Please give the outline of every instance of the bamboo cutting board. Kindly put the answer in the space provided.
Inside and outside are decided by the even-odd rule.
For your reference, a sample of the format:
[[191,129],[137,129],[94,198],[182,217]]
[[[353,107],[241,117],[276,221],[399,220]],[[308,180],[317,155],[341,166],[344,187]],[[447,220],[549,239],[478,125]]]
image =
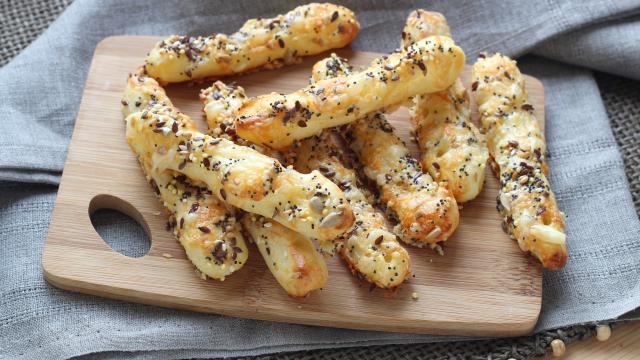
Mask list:
[[[337,256],[327,260],[329,279],[327,287],[302,299],[288,297],[269,272],[256,248],[251,244],[249,260],[243,268],[223,282],[201,280],[171,232],[165,230],[166,215],[158,215],[163,208],[146,181],[135,157],[126,144],[120,101],[127,75],[141,65],[145,54],[158,39],[150,37],[119,36],[105,39],[96,48],[71,142],[50,226],[43,257],[44,274],[48,281],[60,288],[112,298],[162,306],[248,318],[326,326],[387,331],[461,335],[512,336],[526,333],[534,327],[541,307],[542,273],[537,262],[520,251],[516,243],[503,233],[495,206],[498,184],[493,174],[487,174],[484,192],[461,211],[461,225],[445,246],[445,256],[439,256],[432,250],[409,247],[414,276],[395,293],[376,290],[370,292],[368,286],[359,284]],[[101,207],[118,210],[136,219],[145,229],[151,240],[151,249],[145,257],[132,258],[119,254],[101,239],[91,224],[90,215]],[[301,64],[273,71],[260,72],[225,80],[238,82],[251,96],[273,91],[290,92],[307,84],[311,67],[321,56],[307,59]],[[172,86],[166,90],[176,105],[197,120],[202,120],[198,91],[210,83]],[[527,88],[538,119],[544,119],[544,97],[542,83],[527,76]],[[391,122],[415,152],[415,145],[411,140],[407,109],[401,109],[389,117]],[[367,65],[377,54],[343,50],[337,52],[357,67]],[[468,67],[462,78],[468,86],[470,73]],[[419,296],[417,300],[411,299],[414,292]]]

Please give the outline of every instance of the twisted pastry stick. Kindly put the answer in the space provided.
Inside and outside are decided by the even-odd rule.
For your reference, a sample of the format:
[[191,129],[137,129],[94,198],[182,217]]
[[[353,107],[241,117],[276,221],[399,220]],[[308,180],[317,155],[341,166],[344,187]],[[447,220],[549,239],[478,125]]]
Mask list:
[[[464,202],[474,199],[480,192],[483,186],[488,155],[485,138],[471,121],[469,97],[459,77],[448,89],[439,92],[417,95],[414,99],[414,105],[411,109],[413,123],[416,129],[417,142],[420,150],[422,167],[429,172],[436,181],[446,183],[458,202]],[[452,37],[446,19],[441,13],[415,10],[408,16],[402,38],[402,47],[406,48],[418,41],[433,35]]]
[[473,83],[479,108],[481,122],[486,132],[495,172],[499,179],[501,187],[498,197],[498,209],[504,217],[503,229],[517,240],[522,251],[529,251],[540,260],[544,267],[551,269],[558,269],[564,266],[567,260],[566,237],[564,233],[564,218],[558,207],[547,177],[548,169],[545,158],[546,146],[543,133],[538,122],[532,112],[534,107],[528,103],[524,80],[514,61],[500,54],[496,54],[490,57],[481,56],[473,67]]
[[[345,243],[340,248],[340,253],[354,273],[381,288],[393,288],[402,283],[410,274],[410,266],[408,252],[397,243],[396,236],[386,231],[384,220],[367,201],[366,190],[358,188],[356,175],[353,170],[345,167],[339,158],[340,146],[331,140],[332,136],[327,130],[318,137],[312,137],[295,144],[289,157],[295,158],[295,169],[304,172],[319,170],[341,188],[354,212],[356,221],[353,227],[338,240]],[[209,126],[217,133],[224,133],[232,138],[236,138],[232,122],[235,112],[246,98],[242,88],[226,86],[222,82],[217,82],[201,93]],[[266,234],[263,238],[265,245],[273,247],[269,243],[274,234]],[[246,228],[254,223],[242,221]]]
[[[129,79],[128,91],[133,88],[138,92],[145,92],[156,101],[144,111],[133,112],[126,119],[127,141],[138,156],[150,157],[154,169],[177,171],[196,181],[204,182],[209,189],[223,201],[235,207],[273,219],[286,226],[307,236],[313,236],[322,241],[332,240],[350,228],[353,223],[354,216],[341,190],[318,172],[304,174],[285,168],[276,160],[247,147],[236,145],[227,139],[215,138],[198,132],[188,117],[177,110],[156,81],[145,76],[132,75]],[[319,210],[310,206],[311,199],[318,197],[323,200],[324,206]]]
[[268,19],[250,19],[235,33],[230,35],[218,34],[206,37],[191,37],[174,35],[160,42],[150,51],[145,60],[146,73],[163,84],[238,74],[260,68],[275,68],[296,62],[300,57],[317,54],[327,50],[347,46],[359,33],[359,25],[352,11],[344,7],[327,3],[323,4],[314,3],[300,6],[285,14]]
[[[312,291],[323,287],[327,283],[328,272],[324,259],[315,249],[311,240],[307,237],[291,230],[278,223],[254,214],[246,214],[241,220],[244,229],[251,237],[258,248],[269,269],[278,282],[289,295],[299,297],[306,296]],[[237,110],[242,104],[246,97],[243,88],[228,86],[218,80],[210,87],[201,92],[200,97],[203,103],[208,126],[210,133],[240,143],[247,143],[236,136],[233,130],[233,122]],[[280,155],[271,151],[268,155]]]
[[273,93],[249,99],[240,110],[234,126],[240,136],[254,143],[279,149],[291,145],[294,141],[319,134],[323,129],[349,123],[381,109],[392,107],[407,100],[414,95],[442,90],[451,85],[458,76],[463,67],[465,59],[463,51],[448,37],[430,37],[411,46],[403,52],[395,53],[376,61],[367,69],[361,72],[318,81],[314,84],[288,95]]
[[320,135],[305,139],[295,146],[297,157],[295,168],[303,172],[307,172],[318,169],[335,183],[339,185],[355,214],[355,224],[348,232],[343,235],[343,245],[339,251],[341,255],[356,276],[361,277],[381,288],[395,288],[407,279],[411,275],[409,254],[398,242],[396,236],[387,230],[384,218],[373,207],[366,199],[372,195],[367,194],[367,190],[359,186],[357,177],[353,169],[347,168],[340,159],[341,150],[334,140],[330,130],[325,130]]
[[[153,157],[142,154],[138,158],[148,181],[170,214],[170,224],[177,239],[185,249],[187,256],[201,273],[218,280],[222,280],[242,267],[247,261],[248,251],[233,209],[228,208],[204,187],[196,185],[181,174],[159,169],[153,166]],[[151,110],[156,101],[151,93],[136,85],[136,77],[131,77],[127,84],[127,89],[122,100],[124,116]]]
[[[458,226],[459,218],[458,208],[455,200],[446,186],[440,186],[427,174],[423,173],[421,166],[411,155],[405,144],[394,132],[383,113],[378,112],[368,115],[354,122],[346,130],[346,141],[362,163],[365,175],[375,182],[380,192],[380,200],[386,207],[390,215],[400,220],[394,231],[407,243],[420,247],[427,245],[433,246],[437,243],[446,240]],[[333,55],[314,65],[312,79],[330,78],[344,75],[351,77],[352,72],[346,60]]]

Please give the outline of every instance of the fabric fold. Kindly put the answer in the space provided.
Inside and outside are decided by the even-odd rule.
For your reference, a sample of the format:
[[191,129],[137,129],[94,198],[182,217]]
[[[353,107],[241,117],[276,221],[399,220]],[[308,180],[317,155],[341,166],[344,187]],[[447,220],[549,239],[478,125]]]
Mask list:
[[584,67],[633,79],[640,80],[640,66],[630,66],[635,59],[640,59],[640,46],[636,45],[640,37],[640,15],[635,15],[596,24],[583,29],[572,31],[542,43],[531,50],[534,54],[566,63]]

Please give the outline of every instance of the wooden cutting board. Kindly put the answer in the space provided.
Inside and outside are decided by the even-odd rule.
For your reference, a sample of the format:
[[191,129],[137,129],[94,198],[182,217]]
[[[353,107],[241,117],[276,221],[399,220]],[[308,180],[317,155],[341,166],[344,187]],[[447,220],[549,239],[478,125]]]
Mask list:
[[[370,292],[368,286],[359,284],[337,256],[327,260],[329,279],[327,287],[302,299],[288,297],[274,279],[254,246],[250,246],[250,258],[244,268],[223,282],[200,279],[171,232],[165,230],[166,217],[160,214],[162,208],[146,181],[136,159],[125,142],[120,100],[128,73],[140,66],[146,53],[158,39],[151,37],[121,36],[104,39],[96,48],[70,145],[43,256],[43,268],[46,279],[60,288],[112,298],[161,306],[240,317],[305,324],[385,331],[464,335],[511,336],[526,333],[534,327],[541,307],[542,273],[537,262],[520,251],[516,243],[503,233],[495,207],[498,184],[494,176],[489,172],[483,193],[461,210],[461,226],[445,245],[445,257],[430,250],[408,247],[414,276],[395,293],[376,290]],[[102,240],[91,224],[90,215],[101,207],[118,210],[136,219],[145,229],[152,241],[147,256],[131,258],[118,253]],[[286,93],[307,85],[311,67],[322,56],[307,59],[301,64],[273,71],[260,72],[225,80],[236,81],[252,96],[274,91]],[[167,90],[174,103],[204,126],[198,92],[210,83],[169,86]],[[527,88],[538,119],[544,119],[544,95],[542,83],[527,75]],[[406,108],[390,115],[391,122],[415,152],[415,145],[410,139],[410,125]],[[357,67],[366,65],[379,54],[343,50],[337,52]],[[462,77],[468,86],[470,72],[468,67]],[[417,300],[411,299],[414,292],[419,296]]]

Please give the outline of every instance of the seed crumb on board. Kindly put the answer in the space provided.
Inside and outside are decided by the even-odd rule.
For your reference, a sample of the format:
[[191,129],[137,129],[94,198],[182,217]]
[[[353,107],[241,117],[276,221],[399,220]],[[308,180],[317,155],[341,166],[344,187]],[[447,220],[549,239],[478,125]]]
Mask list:
[[419,298],[419,294],[417,292],[413,292],[411,295],[411,298],[415,301],[417,301]]
[[[207,280],[207,278],[208,278],[206,274],[201,272],[197,269],[194,269],[195,273],[203,280]],[[221,281],[223,281],[222,279]]]
[[162,256],[167,259],[170,259],[174,257],[170,254],[168,253],[163,253]]

